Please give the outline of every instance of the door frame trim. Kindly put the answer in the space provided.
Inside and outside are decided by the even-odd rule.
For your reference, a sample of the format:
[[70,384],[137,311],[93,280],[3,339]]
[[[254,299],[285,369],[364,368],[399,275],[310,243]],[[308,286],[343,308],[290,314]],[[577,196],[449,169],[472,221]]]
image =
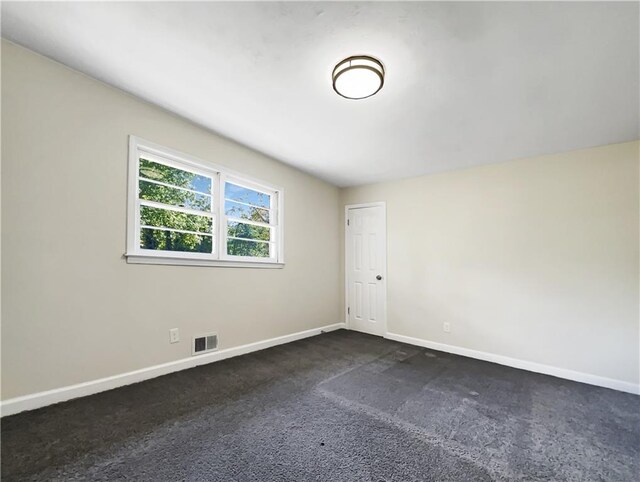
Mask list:
[[384,266],[382,268],[382,275],[385,281],[384,294],[382,305],[384,314],[384,333],[381,335],[384,337],[389,333],[388,329],[387,308],[387,255],[387,216],[386,201],[351,204],[345,204],[343,223],[344,231],[344,308],[345,325],[347,329],[351,329],[348,311],[348,305],[349,301],[347,261],[348,256],[348,238],[347,225],[348,213],[350,209],[366,208],[371,207],[382,207],[382,223],[384,231],[383,242],[383,252],[385,256]]

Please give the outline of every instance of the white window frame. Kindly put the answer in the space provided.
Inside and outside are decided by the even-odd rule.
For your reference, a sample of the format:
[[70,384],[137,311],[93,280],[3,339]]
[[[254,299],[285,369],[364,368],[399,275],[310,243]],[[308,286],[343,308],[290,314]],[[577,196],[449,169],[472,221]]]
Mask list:
[[[129,140],[128,198],[127,209],[127,246],[125,256],[128,263],[203,266],[266,268],[280,268],[284,267],[283,246],[283,222],[284,190],[280,188],[223,167],[154,143],[132,135]],[[139,160],[142,152],[153,161],[155,157],[162,163],[176,168],[189,171],[212,179],[211,215],[213,224],[213,253],[196,253],[172,251],[148,250],[140,248],[140,206],[149,202],[139,199]],[[267,258],[232,256],[226,254],[227,222],[224,206],[224,186],[227,181],[237,185],[265,193],[270,195],[272,220],[270,217],[270,225],[274,232],[271,244],[273,257]]]

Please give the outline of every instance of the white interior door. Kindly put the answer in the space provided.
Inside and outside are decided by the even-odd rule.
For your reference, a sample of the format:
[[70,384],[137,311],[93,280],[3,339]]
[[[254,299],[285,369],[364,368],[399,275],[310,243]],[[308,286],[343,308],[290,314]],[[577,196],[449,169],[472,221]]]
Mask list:
[[345,260],[347,288],[347,310],[348,328],[380,336],[386,335],[386,229],[385,206],[381,204],[367,206],[357,206],[347,207],[346,245]]

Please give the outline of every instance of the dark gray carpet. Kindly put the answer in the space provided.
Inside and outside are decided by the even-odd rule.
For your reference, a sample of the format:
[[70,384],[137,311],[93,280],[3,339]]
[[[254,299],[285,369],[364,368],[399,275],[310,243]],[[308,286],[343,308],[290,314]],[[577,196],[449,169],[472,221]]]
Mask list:
[[375,337],[341,330],[81,399],[5,418],[2,422],[2,481],[46,480],[227,481],[459,481],[512,480],[633,481],[640,475],[640,397],[405,345]]

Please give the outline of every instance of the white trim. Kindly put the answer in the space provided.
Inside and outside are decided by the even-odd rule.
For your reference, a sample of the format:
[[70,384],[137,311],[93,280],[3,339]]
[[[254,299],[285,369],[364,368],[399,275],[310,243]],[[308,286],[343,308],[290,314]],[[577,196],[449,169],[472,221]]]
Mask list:
[[134,136],[129,136],[128,184],[127,187],[127,214],[126,253],[133,253],[136,249],[140,239],[136,239],[136,235],[140,229],[138,215],[138,187],[139,183],[138,166],[139,159],[138,156],[138,139]]
[[494,363],[519,369],[583,383],[607,388],[638,395],[640,395],[640,385],[624,381],[552,366],[505,356],[437,342],[391,333],[387,333],[385,338],[396,341],[422,347]]
[[[186,188],[151,179],[143,177],[139,177],[139,182],[146,182],[174,189],[185,191],[196,195],[205,196],[212,198],[212,194],[208,193],[205,193]],[[211,175],[205,177],[208,177],[211,179]],[[180,169],[183,170],[185,169]],[[203,177],[205,176],[200,176]]]
[[[192,260],[219,261],[211,253],[189,252],[152,250],[140,249],[136,252],[132,253],[125,253],[124,255],[127,259],[132,258],[138,258],[142,257],[147,258],[157,258],[159,259],[170,258],[178,260]],[[158,262],[161,264],[167,264],[160,261]],[[214,243],[215,241],[215,235],[214,237]]]
[[[252,177],[245,174],[180,151],[163,146],[134,135],[130,135],[130,145],[134,150],[139,149],[146,153],[152,154],[158,156],[164,163],[168,156],[171,160],[190,165],[197,175],[198,171],[202,171],[203,175],[210,176],[214,173],[223,172],[228,176],[235,177],[246,182],[250,182],[261,188],[265,188],[269,190],[282,191],[282,187],[272,185],[261,180]],[[130,159],[132,158],[137,162],[136,155],[130,155]],[[133,170],[137,173],[137,164]],[[180,169],[179,165],[175,166]],[[213,171],[208,173],[206,171]]]
[[382,268],[382,275],[385,281],[384,288],[383,308],[385,324],[384,329],[385,337],[388,332],[387,305],[388,282],[387,271],[387,259],[388,255],[387,244],[387,212],[385,200],[376,202],[353,204],[345,205],[344,218],[344,290],[345,294],[344,303],[345,326],[351,330],[348,310],[349,306],[347,255],[348,249],[348,213],[350,209],[355,209],[373,207],[383,207],[383,227],[384,231],[383,246],[383,251],[385,255],[385,262]]
[[[219,259],[228,261],[251,262],[265,260],[272,263],[283,263],[283,217],[282,213],[284,209],[283,190],[275,187],[268,187],[263,183],[258,183],[224,171],[220,175],[220,225],[220,248]],[[271,236],[269,248],[270,254],[268,258],[237,256],[232,256],[227,254],[228,226],[228,220],[264,227],[269,227]],[[258,223],[227,216],[225,201],[238,202],[226,197],[225,188],[226,183],[256,191],[268,195],[270,199],[270,204],[268,208],[246,204],[250,206],[269,211],[269,224]]]
[[[190,172],[199,176],[211,178],[218,174],[219,171],[218,166],[212,168],[210,164],[195,157],[184,153],[179,153],[169,148],[165,148],[155,144],[155,148],[147,148],[148,142],[137,137],[137,150],[136,163],[141,158],[155,163],[172,167],[181,171]],[[140,177],[138,171],[138,180],[147,180],[148,178],[144,177]]]
[[237,257],[242,261],[230,259],[193,258],[184,258],[172,256],[173,252],[154,252],[154,255],[136,254],[125,254],[127,264],[155,264],[164,265],[187,266],[218,267],[247,268],[274,268],[279,269],[284,268],[285,263],[274,262],[272,258],[264,258],[262,262],[259,258]]
[[224,202],[228,201],[233,203],[242,205],[262,210],[271,211],[271,208],[267,208],[265,207],[259,206],[244,202],[224,197]]
[[345,205],[345,212],[349,209],[365,208],[370,207],[376,207],[381,206],[385,207],[385,212],[386,210],[386,202],[384,201],[380,201],[378,202],[362,203]]
[[183,233],[188,234],[201,235],[213,237],[214,236],[212,233],[193,231],[171,228],[155,226],[147,225],[140,225],[141,229],[147,229],[165,231]]
[[[284,230],[283,226],[284,198],[284,189],[198,158],[154,143],[135,136],[129,135],[129,149],[127,219],[127,243],[125,255],[128,262],[136,264],[147,264],[243,267],[264,267],[266,263],[281,268],[284,264]],[[272,236],[269,258],[230,256],[226,255],[226,235],[227,229],[224,205],[224,185],[225,181],[270,195],[270,225]],[[140,228],[140,208],[144,206],[181,212],[188,214],[210,217],[214,220],[214,230],[212,234],[212,253],[170,252],[143,249],[139,246]],[[184,207],[167,205],[138,198],[138,188],[140,180],[155,182],[139,176],[139,159],[141,154],[150,160],[210,178],[212,183],[213,195],[169,185],[168,186],[211,197],[211,211],[199,211]]]
[[[225,176],[225,181],[235,185],[239,187],[255,191],[271,196],[277,193],[278,190],[262,182],[256,182],[243,175],[233,174],[228,169],[223,169]],[[244,203],[250,206],[268,210],[273,208],[271,201],[270,203],[270,207],[267,208],[260,206]],[[235,202],[240,202],[226,197],[223,199]]]
[[[263,223],[243,218],[239,218],[231,216],[225,216],[227,221],[230,222],[234,222],[243,224],[247,224],[259,227],[269,228],[273,228],[278,227],[274,224]],[[276,242],[274,241],[265,241],[268,242]]]
[[[230,239],[244,241],[258,242],[266,244],[271,244],[274,242],[264,240],[249,238],[244,238],[232,236],[227,236],[227,239]],[[232,256],[234,257],[229,256],[228,258],[230,259],[237,258],[244,258],[246,257],[236,256]],[[254,257],[250,257],[251,260]]]
[[215,218],[215,214],[211,211],[202,211],[191,208],[180,206],[171,205],[149,200],[139,199],[138,202],[141,206],[148,207],[156,209],[167,210],[192,215],[211,218]]
[[55,389],[10,399],[0,402],[0,410],[1,416],[7,416],[76,398],[90,395],[175,372],[249,353],[313,336],[326,332],[344,328],[344,322],[321,327],[222,350],[215,351],[121,374]]

